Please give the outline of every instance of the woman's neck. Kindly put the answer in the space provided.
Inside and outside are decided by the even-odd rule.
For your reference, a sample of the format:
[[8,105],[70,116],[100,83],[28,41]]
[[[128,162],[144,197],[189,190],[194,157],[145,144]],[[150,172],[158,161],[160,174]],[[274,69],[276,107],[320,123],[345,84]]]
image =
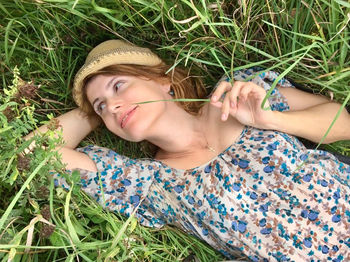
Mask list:
[[205,106],[198,116],[196,116],[189,114],[182,109],[168,110],[157,122],[152,133],[155,134],[146,140],[159,147],[157,158],[178,158],[192,155],[195,152],[204,148],[208,145],[206,130],[209,130],[206,126],[208,113]]
[[231,117],[226,121],[221,121],[221,109],[205,104],[201,110],[199,116],[194,116],[186,112],[180,108],[173,110],[167,110],[157,121],[153,127],[147,140],[160,148],[156,155],[156,159],[173,159],[175,162],[181,158],[187,161],[201,163],[217,155],[234,143],[241,133],[244,127],[239,121]]

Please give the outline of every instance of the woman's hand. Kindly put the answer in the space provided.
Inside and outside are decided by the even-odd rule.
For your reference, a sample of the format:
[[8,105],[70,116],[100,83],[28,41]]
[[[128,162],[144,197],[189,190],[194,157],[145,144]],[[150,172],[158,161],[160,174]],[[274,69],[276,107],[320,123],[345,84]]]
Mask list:
[[[214,92],[211,98],[211,104],[216,107],[221,108],[222,112],[221,120],[226,121],[228,118],[229,114],[238,120],[240,123],[258,128],[268,129],[270,128],[269,124],[274,116],[274,112],[269,109],[265,110],[261,108],[262,101],[266,95],[266,91],[261,87],[251,82],[247,82],[235,81],[233,85],[226,81],[222,81]],[[263,108],[267,108],[270,106],[267,100]],[[224,95],[223,102],[219,99]]]

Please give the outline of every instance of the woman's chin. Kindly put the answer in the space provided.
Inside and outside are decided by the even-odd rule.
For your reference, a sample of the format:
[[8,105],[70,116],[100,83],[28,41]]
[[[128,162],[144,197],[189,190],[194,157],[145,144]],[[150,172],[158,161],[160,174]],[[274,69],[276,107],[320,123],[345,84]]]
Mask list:
[[125,127],[124,132],[117,132],[113,130],[110,130],[112,133],[121,138],[128,141],[133,142],[140,142],[146,139],[145,134],[144,136],[145,132],[143,129],[134,127],[131,127],[127,129]]

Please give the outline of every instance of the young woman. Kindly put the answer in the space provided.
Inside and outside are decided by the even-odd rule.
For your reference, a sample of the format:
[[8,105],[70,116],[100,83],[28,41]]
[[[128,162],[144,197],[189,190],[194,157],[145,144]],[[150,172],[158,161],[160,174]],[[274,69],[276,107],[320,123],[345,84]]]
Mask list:
[[[279,76],[274,72],[266,72],[256,69],[249,69],[235,72],[233,86],[223,78],[210,97],[211,103],[166,101],[176,98],[205,98],[205,90],[199,78],[188,78],[185,72],[177,69],[167,74],[169,67],[148,49],[138,47],[119,40],[110,40],[99,45],[91,51],[85,63],[74,79],[73,96],[79,108],[58,117],[66,144],[59,150],[68,170],[79,169],[81,176],[82,189],[108,209],[119,212],[128,216],[136,209],[136,216],[142,225],[153,227],[161,227],[166,224],[174,225],[202,239],[228,257],[241,252],[254,261],[350,261],[350,166],[340,162],[331,154],[324,151],[306,149],[295,135],[319,143],[341,106],[324,97],[307,93],[296,89],[285,79],[281,79],[264,106],[273,110],[261,109],[261,104],[271,84]],[[92,145],[82,148],[76,148],[80,141],[102,121],[111,132],[123,139],[136,142],[147,141],[155,147],[154,159],[131,159],[108,149]],[[350,139],[350,116],[344,109],[324,142]],[[57,183],[68,188],[64,179],[56,174]],[[150,104],[141,102],[161,100]]]

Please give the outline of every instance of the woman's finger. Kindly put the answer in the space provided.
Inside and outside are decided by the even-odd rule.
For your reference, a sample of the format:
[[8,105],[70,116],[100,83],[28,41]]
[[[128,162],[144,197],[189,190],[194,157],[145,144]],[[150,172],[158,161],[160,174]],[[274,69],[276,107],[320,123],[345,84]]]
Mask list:
[[243,101],[246,101],[248,97],[248,96],[252,91],[254,87],[251,84],[247,83],[241,88],[240,97]]
[[246,83],[245,82],[237,81],[233,83],[234,84],[230,93],[230,99],[231,103],[230,104],[231,108],[237,108],[237,106],[238,100],[237,100],[239,95],[242,88]]
[[232,87],[230,83],[225,81],[221,81],[223,82],[220,82],[213,94],[212,93],[211,100],[212,102],[216,102],[219,101],[222,96],[225,92],[230,91]]
[[211,102],[210,104],[218,108],[221,108],[223,103],[220,101],[216,102]]
[[230,110],[230,99],[229,95],[226,95],[222,104],[222,111],[221,109],[222,113],[221,118],[222,121],[226,121],[228,118],[228,117]]
[[261,87],[252,82],[244,88],[241,93],[242,97],[242,99],[245,99],[245,101],[248,97],[249,96],[255,99],[257,103],[258,102],[261,102],[264,98],[266,95],[266,91]]

